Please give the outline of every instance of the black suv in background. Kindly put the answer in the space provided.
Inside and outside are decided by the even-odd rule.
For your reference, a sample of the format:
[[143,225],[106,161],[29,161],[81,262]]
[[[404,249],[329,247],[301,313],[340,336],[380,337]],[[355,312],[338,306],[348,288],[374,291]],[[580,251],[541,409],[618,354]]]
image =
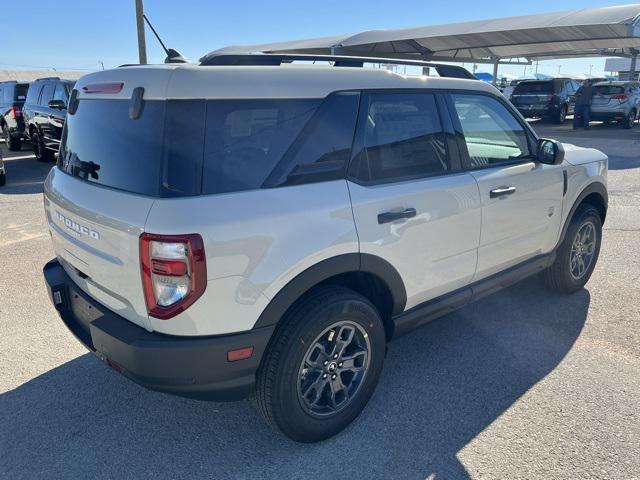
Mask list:
[[58,150],[66,117],[68,100],[75,81],[65,80],[55,77],[49,77],[36,80],[31,85],[23,109],[23,113],[25,125],[25,132],[31,140],[36,159],[42,161],[49,161],[54,159],[54,155]]
[[546,80],[528,80],[520,82],[515,88],[511,95],[510,100],[523,116],[530,118],[535,117],[543,117],[550,118],[558,123],[564,123],[567,115],[574,113],[575,105],[575,94],[581,83],[569,78],[554,78]]
[[20,150],[24,136],[25,127],[22,112],[29,87],[29,83],[19,83],[16,81],[8,81],[6,82],[0,82],[0,128],[7,145],[10,150]]

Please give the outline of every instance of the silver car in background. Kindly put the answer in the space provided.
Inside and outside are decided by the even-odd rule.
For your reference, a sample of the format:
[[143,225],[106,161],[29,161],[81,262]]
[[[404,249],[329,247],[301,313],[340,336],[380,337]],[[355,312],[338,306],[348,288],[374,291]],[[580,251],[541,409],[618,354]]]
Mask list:
[[616,121],[624,128],[629,129],[633,127],[640,111],[640,83],[627,81],[608,81],[594,84],[594,95],[591,108],[591,120],[601,120],[607,122],[612,121]]

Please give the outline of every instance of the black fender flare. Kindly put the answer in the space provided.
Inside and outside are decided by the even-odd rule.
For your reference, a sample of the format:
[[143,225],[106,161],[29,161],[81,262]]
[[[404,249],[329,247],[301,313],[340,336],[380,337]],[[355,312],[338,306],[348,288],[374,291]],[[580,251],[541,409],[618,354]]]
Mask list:
[[258,319],[253,328],[255,329],[277,324],[294,302],[315,286],[333,276],[351,272],[366,272],[377,276],[389,287],[393,300],[393,308],[392,315],[397,315],[404,310],[406,303],[406,292],[404,284],[400,275],[394,267],[387,261],[374,255],[357,253],[349,253],[336,256],[319,262],[303,271],[286,284],[271,300]]
[[[561,245],[565,238],[567,230],[578,207],[584,200],[588,196],[594,193],[598,194],[602,198],[606,213],[608,206],[608,193],[604,184],[598,181],[590,183],[587,187],[585,187],[574,202],[572,207],[564,223],[559,240],[556,246],[556,250]],[[604,217],[603,222],[604,224]]]

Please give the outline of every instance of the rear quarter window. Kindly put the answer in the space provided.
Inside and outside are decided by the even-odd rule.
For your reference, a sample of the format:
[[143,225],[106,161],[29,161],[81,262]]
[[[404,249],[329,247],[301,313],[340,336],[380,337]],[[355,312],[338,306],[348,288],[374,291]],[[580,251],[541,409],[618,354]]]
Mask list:
[[285,99],[281,100],[213,100],[207,102],[204,164],[202,188],[204,194],[222,193],[262,188],[272,171],[293,143],[320,104],[321,99]]

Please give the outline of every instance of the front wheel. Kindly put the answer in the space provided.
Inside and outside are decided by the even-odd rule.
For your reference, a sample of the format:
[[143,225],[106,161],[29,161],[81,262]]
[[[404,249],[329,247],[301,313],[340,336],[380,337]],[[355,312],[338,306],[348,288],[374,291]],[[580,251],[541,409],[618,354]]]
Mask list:
[[32,144],[34,153],[37,161],[43,161],[41,162],[52,161],[54,158],[54,152],[46,148],[43,143],[38,133],[34,130],[31,135]]
[[551,290],[563,293],[572,293],[581,289],[588,281],[595,267],[599,254],[602,236],[602,224],[599,213],[593,206],[586,204],[580,206],[575,213],[567,231],[564,239],[557,251],[557,257],[553,264],[541,274],[544,282]]
[[278,328],[257,375],[255,402],[259,410],[268,422],[293,440],[308,443],[324,440],[340,432],[360,414],[373,393],[382,369],[386,345],[384,327],[376,308],[365,298],[351,290],[336,286],[323,286],[302,297],[291,309]]

